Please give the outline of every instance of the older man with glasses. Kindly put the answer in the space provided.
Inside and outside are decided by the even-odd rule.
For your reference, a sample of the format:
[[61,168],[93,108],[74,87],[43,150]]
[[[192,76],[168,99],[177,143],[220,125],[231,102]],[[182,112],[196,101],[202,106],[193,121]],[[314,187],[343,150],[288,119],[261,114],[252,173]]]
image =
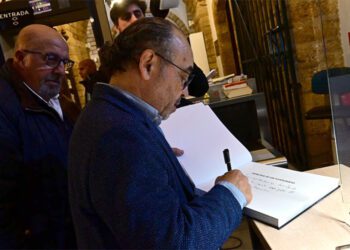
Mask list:
[[207,193],[200,195],[178,161],[159,128],[160,122],[175,111],[183,90],[189,82],[193,66],[193,56],[186,38],[179,29],[167,20],[156,18],[143,18],[132,24],[115,39],[111,49],[108,64],[111,68],[112,75],[109,84],[98,83],[95,88],[92,100],[82,113],[73,132],[69,154],[69,191],[73,218],[77,236],[78,247],[82,249],[218,249],[242,220],[242,207],[251,200],[251,191],[247,178],[237,169],[224,174],[217,179],[218,183]]
[[59,95],[60,89],[65,77],[65,72],[73,66],[73,61],[69,59],[68,47],[63,37],[54,29],[44,25],[34,24],[21,29],[16,41],[13,58],[9,59],[0,70],[0,248],[14,249],[19,248],[52,249],[75,248],[74,234],[69,211],[67,183],[67,151],[73,123],[76,117],[65,109],[71,105]]

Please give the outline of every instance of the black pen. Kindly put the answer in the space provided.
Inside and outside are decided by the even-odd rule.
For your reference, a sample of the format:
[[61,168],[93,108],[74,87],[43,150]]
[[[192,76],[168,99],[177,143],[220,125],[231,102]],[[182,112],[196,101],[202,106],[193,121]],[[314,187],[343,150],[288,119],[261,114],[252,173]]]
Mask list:
[[224,149],[223,152],[225,164],[227,165],[227,170],[230,171],[232,170],[231,167],[230,157],[229,153],[229,149]]

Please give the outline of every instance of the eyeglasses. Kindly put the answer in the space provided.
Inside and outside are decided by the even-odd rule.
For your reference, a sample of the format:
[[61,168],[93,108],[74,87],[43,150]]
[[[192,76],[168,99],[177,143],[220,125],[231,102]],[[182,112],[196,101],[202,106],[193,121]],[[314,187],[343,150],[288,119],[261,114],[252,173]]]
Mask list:
[[121,15],[120,18],[125,21],[129,21],[131,18],[133,14],[137,19],[138,19],[142,18],[144,15],[142,11],[138,9],[134,10],[130,12],[126,12]]
[[55,68],[59,66],[61,62],[63,62],[65,69],[65,71],[69,71],[73,66],[74,65],[74,61],[71,60],[66,58],[62,58],[57,55],[58,54],[52,53],[44,53],[37,51],[25,50],[21,50],[25,53],[36,54],[41,55],[43,60],[45,61],[46,65],[52,68]]
[[168,63],[180,70],[188,75],[188,78],[184,81],[183,85],[183,89],[185,89],[190,84],[193,79],[195,75],[193,72],[190,72],[180,67],[168,59],[156,52],[154,53]]

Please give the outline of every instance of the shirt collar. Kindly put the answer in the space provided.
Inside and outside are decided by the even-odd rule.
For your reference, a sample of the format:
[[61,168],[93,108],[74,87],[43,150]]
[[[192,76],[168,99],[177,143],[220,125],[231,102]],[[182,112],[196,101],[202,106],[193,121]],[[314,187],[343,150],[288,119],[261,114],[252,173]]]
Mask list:
[[58,114],[63,121],[63,114],[59,101],[59,94],[58,94],[52,98],[48,101],[47,101],[44,99],[39,95],[28,85],[23,81],[23,83],[30,92],[31,92],[37,97],[50,107],[54,109]]
[[[141,99],[133,94],[115,86],[109,84],[105,84],[106,85],[116,90],[131,101],[133,103],[141,110],[145,113],[148,118],[157,126],[159,126],[162,120],[162,116],[159,114],[158,110]],[[98,83],[100,84],[104,84],[104,83]]]

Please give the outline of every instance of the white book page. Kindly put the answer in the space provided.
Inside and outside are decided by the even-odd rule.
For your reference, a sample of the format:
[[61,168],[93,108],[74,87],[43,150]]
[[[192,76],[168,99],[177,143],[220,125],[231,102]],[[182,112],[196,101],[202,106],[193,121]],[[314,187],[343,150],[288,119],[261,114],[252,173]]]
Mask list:
[[227,170],[223,156],[223,150],[227,148],[230,150],[232,168],[238,168],[247,176],[252,187],[253,199],[251,203],[245,208],[245,213],[250,216],[269,222],[278,227],[289,221],[327,194],[338,187],[339,181],[337,178],[326,177],[308,173],[295,171],[283,168],[252,162],[252,158],[249,152],[227,129],[216,116],[210,108],[200,103],[184,107],[179,109],[167,120],[163,122],[161,126],[166,138],[171,146],[180,148],[185,151],[184,155],[178,158],[180,162],[194,182],[197,187],[207,191],[213,187],[216,177],[224,174]]
[[231,133],[221,122],[210,108],[201,103],[192,105],[186,106],[177,110],[168,120],[163,121],[160,126],[163,131],[165,136],[171,147],[176,147],[184,150],[184,155],[178,158],[180,162],[185,168],[197,187],[206,191],[210,190],[214,185],[216,177],[222,175],[228,171],[223,156],[223,150],[227,148],[230,150],[232,169],[252,161],[252,158],[249,152]]
[[251,209],[275,218],[279,220],[279,224],[282,225],[303,211],[337,187],[339,183],[338,179],[304,172],[300,172],[282,168],[252,162],[240,168],[243,173],[247,176],[252,187],[253,199],[251,203],[247,206],[246,210]]

